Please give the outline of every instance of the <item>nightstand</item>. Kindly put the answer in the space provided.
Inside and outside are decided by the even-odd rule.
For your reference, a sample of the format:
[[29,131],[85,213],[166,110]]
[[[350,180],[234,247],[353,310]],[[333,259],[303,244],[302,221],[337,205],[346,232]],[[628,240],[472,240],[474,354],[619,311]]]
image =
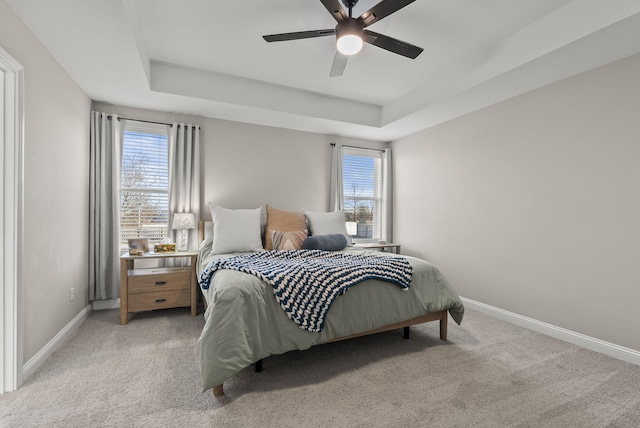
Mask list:
[[[197,251],[187,251],[186,252],[164,253],[147,253],[141,256],[132,256],[127,253],[121,256],[121,325],[128,324],[128,313],[179,307],[191,307],[191,316],[197,316],[197,298],[198,288],[196,274]],[[182,258],[190,258],[190,266],[174,267],[134,268],[134,262],[138,260]]]
[[401,244],[385,243],[356,243],[355,246],[357,247],[369,249],[379,249],[384,250],[389,249],[390,252],[397,254],[401,253]]

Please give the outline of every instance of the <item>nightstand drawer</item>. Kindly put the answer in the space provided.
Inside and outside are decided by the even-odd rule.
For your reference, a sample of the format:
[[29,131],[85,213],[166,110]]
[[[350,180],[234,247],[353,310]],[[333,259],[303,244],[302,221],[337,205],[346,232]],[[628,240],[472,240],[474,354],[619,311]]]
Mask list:
[[191,285],[191,267],[172,267],[170,268],[140,269],[133,269],[129,271],[128,288],[129,295],[150,292],[155,293],[163,291],[178,290],[189,290]]
[[188,288],[183,290],[177,290],[159,291],[151,293],[139,293],[129,295],[128,304],[128,312],[137,312],[158,309],[162,309],[186,306],[190,306],[190,291]]

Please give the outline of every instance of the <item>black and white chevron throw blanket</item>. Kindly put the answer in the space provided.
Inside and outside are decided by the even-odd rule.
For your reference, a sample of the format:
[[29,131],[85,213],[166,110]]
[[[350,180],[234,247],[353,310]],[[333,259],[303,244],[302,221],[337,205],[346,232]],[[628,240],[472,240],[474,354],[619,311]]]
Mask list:
[[369,279],[376,279],[394,283],[407,290],[410,286],[413,269],[406,259],[394,257],[356,255],[317,250],[288,250],[259,252],[215,260],[204,270],[199,279],[200,287],[208,290],[213,274],[220,269],[234,270],[254,275],[273,286],[276,299],[287,315],[302,328],[314,332],[323,331],[326,315],[334,300],[352,286]]

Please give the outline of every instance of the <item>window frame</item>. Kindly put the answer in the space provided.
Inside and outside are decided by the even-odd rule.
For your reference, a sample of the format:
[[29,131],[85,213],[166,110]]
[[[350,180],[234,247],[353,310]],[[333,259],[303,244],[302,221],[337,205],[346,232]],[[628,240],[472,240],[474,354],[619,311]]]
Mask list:
[[[385,161],[384,150],[346,146],[342,146],[342,204],[346,222],[352,213],[347,212],[347,201],[351,200],[356,201],[361,201],[372,202],[373,207],[372,220],[372,237],[359,237],[356,235],[352,236],[353,243],[363,243],[378,242],[383,240],[383,212],[386,208],[385,193],[383,187],[385,183],[384,177],[385,169],[384,165]],[[345,156],[370,158],[374,159],[374,162],[378,161],[379,165],[373,165],[373,196],[366,196],[348,195],[349,190],[345,182],[345,177],[349,177],[345,172]]]
[[[121,248],[125,250],[128,248],[128,238],[137,238],[133,236],[125,236],[123,229],[123,192],[129,191],[136,192],[141,192],[147,194],[166,195],[166,223],[155,224],[153,225],[160,228],[162,237],[158,238],[147,236],[143,233],[138,233],[138,238],[148,238],[150,246],[154,243],[161,241],[163,237],[169,236],[170,229],[169,228],[170,221],[169,217],[170,211],[170,187],[171,183],[170,179],[169,132],[169,125],[150,123],[131,120],[127,120],[123,127],[122,136],[122,153],[120,161],[120,181],[119,185],[120,205],[119,209],[120,227],[119,239]],[[126,136],[127,132],[160,136],[165,139],[167,148],[166,155],[166,181],[167,185],[166,188],[149,187],[123,187],[123,179]]]

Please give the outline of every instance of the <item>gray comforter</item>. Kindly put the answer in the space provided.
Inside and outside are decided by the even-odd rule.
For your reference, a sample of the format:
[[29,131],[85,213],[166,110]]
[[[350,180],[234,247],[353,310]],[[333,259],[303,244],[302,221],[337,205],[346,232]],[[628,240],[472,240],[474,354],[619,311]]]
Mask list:
[[[462,302],[435,266],[425,261],[403,255],[413,267],[413,278],[408,292],[393,284],[376,280],[368,280],[351,288],[334,302],[327,316],[324,329],[318,333],[306,331],[290,320],[276,301],[272,287],[253,275],[232,270],[220,270],[214,274],[209,289],[202,291],[209,306],[205,313],[205,325],[199,340],[200,358],[203,391],[222,383],[249,365],[268,356],[294,350],[303,350],[336,338],[357,334],[433,312],[447,309],[454,320],[459,324],[462,320],[464,309]],[[238,254],[211,255],[211,241],[204,241],[200,248],[198,263],[198,274],[204,270],[212,260]],[[376,252],[347,247],[344,251],[372,254]]]

